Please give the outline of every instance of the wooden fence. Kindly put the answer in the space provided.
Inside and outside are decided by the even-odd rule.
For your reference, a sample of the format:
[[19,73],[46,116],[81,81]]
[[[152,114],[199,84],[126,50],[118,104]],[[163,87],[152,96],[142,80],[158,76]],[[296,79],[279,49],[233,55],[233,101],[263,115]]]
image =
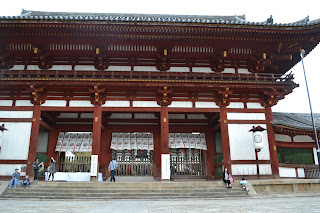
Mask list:
[[91,155],[89,156],[82,155],[78,156],[70,156],[64,157],[66,156],[60,156],[58,163],[57,170],[59,172],[90,172],[91,162]]

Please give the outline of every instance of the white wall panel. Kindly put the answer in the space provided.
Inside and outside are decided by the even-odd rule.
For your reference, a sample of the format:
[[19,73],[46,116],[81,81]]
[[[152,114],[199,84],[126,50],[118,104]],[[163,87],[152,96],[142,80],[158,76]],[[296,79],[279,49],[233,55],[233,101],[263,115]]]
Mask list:
[[180,101],[172,101],[172,102],[168,107],[184,108],[192,108],[192,102]]
[[34,106],[31,102],[30,100],[16,100],[15,106]]
[[190,68],[188,67],[172,67],[166,72],[189,72],[190,70]]
[[219,108],[219,106],[217,106],[215,102],[195,102],[195,107],[198,108]]
[[130,101],[105,101],[107,102],[103,105],[101,106],[106,107],[130,107]]
[[276,141],[287,142],[291,142],[291,137],[287,135],[279,134],[275,134],[275,139]]
[[265,114],[263,113],[227,113],[227,118],[230,120],[265,120],[266,118],[265,119]]
[[243,68],[238,68],[238,73],[243,74],[252,74],[247,70],[249,69]]
[[223,72],[220,73],[235,73],[235,69],[233,68],[225,68]]
[[319,165],[319,161],[316,148],[314,147],[313,149],[314,161],[316,165]]
[[[255,160],[255,150],[253,145],[252,132],[248,131],[254,126],[260,125],[261,127],[266,128],[266,124],[228,124],[229,139],[230,149],[230,154],[231,160]],[[264,147],[258,154],[259,161],[260,160],[270,160],[269,146],[268,141],[267,131],[263,131],[262,133],[263,137]]]
[[107,70],[108,71],[131,71],[131,66],[109,66]]
[[14,65],[13,68],[9,69],[12,70],[24,70],[24,65]]
[[292,177],[296,178],[296,173],[295,168],[289,168],[283,167],[279,167],[279,176],[282,177]]
[[51,69],[48,70],[72,70],[72,65],[53,65]]
[[90,101],[84,101],[76,100],[72,100],[69,102],[69,106],[72,107],[92,107],[95,105],[92,105]]
[[[155,72],[159,72],[155,66],[134,66],[134,71],[144,71]],[[126,69],[125,71],[130,71],[131,69],[131,67],[128,68],[128,66],[126,66]],[[130,70],[127,70],[128,69],[130,68]]]
[[49,132],[45,131],[40,131],[39,134],[38,139],[37,152],[47,152],[47,149],[49,137]]
[[192,67],[192,72],[207,73],[215,73],[210,69],[212,68],[206,67]]
[[79,70],[90,71],[95,71],[96,70],[94,66],[95,65],[76,65],[75,68],[75,70]]
[[298,173],[298,177],[300,178],[304,178],[305,176],[304,169],[303,168],[299,168],[297,169]]
[[0,117],[3,118],[32,118],[33,114],[33,111],[0,111]]
[[41,67],[40,69],[38,65],[28,65],[27,68],[27,70],[41,70]]
[[48,101],[44,101],[46,102],[40,106],[44,106],[48,107],[46,106],[55,107],[66,107],[67,101],[65,100],[46,100]]
[[11,100],[0,100],[0,106],[12,106],[13,101]]
[[244,103],[240,102],[232,102],[225,108],[244,108]]
[[248,102],[247,104],[247,108],[250,109],[264,109],[264,108],[260,103],[256,103]]
[[22,123],[4,122],[5,126],[9,131],[4,131],[3,134],[2,145],[0,155],[0,159],[4,159],[9,160],[7,159],[16,160],[27,160],[29,148],[31,129],[32,123],[26,123],[28,122]]
[[[1,164],[0,167],[0,176],[12,176],[12,175],[15,171],[16,168],[18,168],[20,173],[20,176],[25,176],[25,172],[21,172],[21,167],[26,167],[26,164]],[[21,181],[21,178],[20,179]]]
[[[257,175],[257,169],[256,164],[232,164],[231,167],[232,171],[232,175]],[[270,175],[272,174],[271,165],[269,164],[259,164],[259,171],[260,175]]]
[[133,101],[133,107],[160,107],[156,101]]
[[293,137],[293,141],[296,142],[315,142],[315,140],[313,140],[310,136],[306,135],[297,135]]

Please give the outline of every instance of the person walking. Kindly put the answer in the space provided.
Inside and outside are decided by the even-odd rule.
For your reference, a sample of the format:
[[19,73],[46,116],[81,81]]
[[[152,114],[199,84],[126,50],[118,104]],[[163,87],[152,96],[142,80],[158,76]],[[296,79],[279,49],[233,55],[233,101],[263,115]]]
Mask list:
[[55,167],[56,163],[56,162],[53,157],[51,157],[49,165],[49,174],[50,172],[48,180],[49,182],[50,180],[51,174],[52,176],[52,182],[54,179],[54,173],[56,173],[56,165]]
[[16,189],[18,181],[19,181],[20,177],[19,169],[17,168],[16,167],[14,174],[13,172],[12,178],[8,187],[9,190],[11,188],[13,183],[14,183],[14,189]]
[[39,166],[42,165],[43,167],[43,163],[41,162],[39,162],[39,158],[36,158],[34,164],[33,162],[34,172],[34,181],[38,181],[38,176]]
[[108,166],[109,173],[111,170],[111,175],[110,182],[112,182],[112,179],[115,183],[115,176],[114,178],[115,174],[115,170],[118,168],[118,164],[114,158],[113,158],[111,162],[109,164],[109,168]]

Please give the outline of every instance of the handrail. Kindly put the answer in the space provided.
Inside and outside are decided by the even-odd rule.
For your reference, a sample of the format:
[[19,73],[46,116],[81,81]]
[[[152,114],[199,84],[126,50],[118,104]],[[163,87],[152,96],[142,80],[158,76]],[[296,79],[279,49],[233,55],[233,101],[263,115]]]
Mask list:
[[118,79],[127,80],[134,79],[135,81],[146,80],[154,80],[159,81],[166,80],[186,82],[199,81],[210,81],[208,82],[217,81],[231,81],[246,82],[250,81],[259,82],[272,82],[276,83],[285,82],[291,82],[292,78],[278,74],[270,74],[266,73],[244,74],[222,73],[203,73],[181,72],[160,72],[126,71],[80,71],[76,70],[72,71],[64,70],[4,70],[0,70],[0,80],[4,79],[9,80],[63,80],[76,80],[80,79],[93,80],[106,79],[113,80]]

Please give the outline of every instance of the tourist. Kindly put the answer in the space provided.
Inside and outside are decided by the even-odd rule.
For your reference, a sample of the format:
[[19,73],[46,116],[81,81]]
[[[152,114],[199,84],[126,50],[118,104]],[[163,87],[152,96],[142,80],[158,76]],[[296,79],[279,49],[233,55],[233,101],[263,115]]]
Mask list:
[[39,162],[39,160],[40,159],[36,158],[34,164],[33,162],[34,172],[34,181],[38,181],[38,173],[39,167],[41,164],[43,168],[43,162]]
[[25,188],[27,188],[29,186],[30,180],[28,175],[26,175],[22,183],[22,187]]
[[229,173],[227,168],[224,168],[223,178],[223,182],[225,183],[227,188],[231,188],[231,186],[229,178]]
[[13,172],[12,178],[8,187],[9,189],[11,188],[13,183],[14,183],[14,189],[16,189],[18,181],[19,181],[20,177],[20,173],[18,172],[19,170],[20,169],[16,168],[14,174]]
[[108,169],[110,173],[111,170],[111,175],[110,182],[112,182],[112,179],[115,183],[115,176],[114,178],[115,174],[115,170],[118,168],[118,164],[114,158],[113,159],[110,163]]
[[240,184],[244,190],[246,190],[248,193],[249,189],[247,185],[247,182],[244,177],[243,177],[240,182]]
[[48,181],[50,181],[50,178],[52,174],[52,182],[54,179],[54,173],[56,173],[55,162],[56,164],[56,162],[53,157],[51,157],[49,165],[49,169],[48,170],[50,174],[49,175]]

